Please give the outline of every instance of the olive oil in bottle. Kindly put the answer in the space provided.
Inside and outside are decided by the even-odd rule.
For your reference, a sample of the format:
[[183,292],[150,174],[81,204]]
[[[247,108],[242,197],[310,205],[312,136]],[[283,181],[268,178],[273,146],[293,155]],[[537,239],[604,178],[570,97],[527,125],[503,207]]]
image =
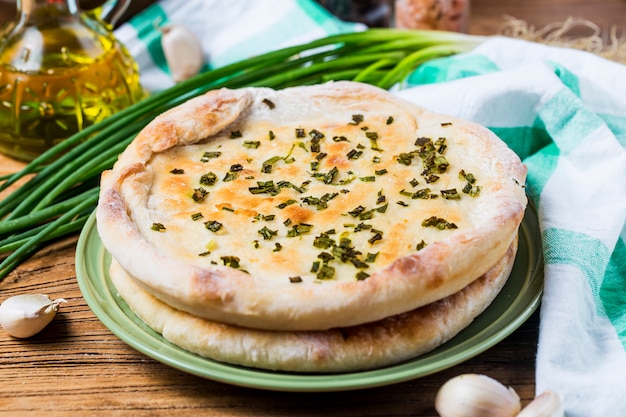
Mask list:
[[137,65],[125,48],[116,40],[108,26],[101,21],[79,11],[75,0],[17,0],[18,18],[7,24],[0,33],[0,152],[20,160],[31,160],[51,147],[72,135],[135,103],[143,97]]

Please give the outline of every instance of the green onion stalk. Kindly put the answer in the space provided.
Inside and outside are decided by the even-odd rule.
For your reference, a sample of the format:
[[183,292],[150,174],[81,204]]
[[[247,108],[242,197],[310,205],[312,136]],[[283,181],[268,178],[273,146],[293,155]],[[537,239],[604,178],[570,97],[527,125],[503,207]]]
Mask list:
[[16,173],[0,177],[0,192],[7,194],[0,202],[0,280],[49,241],[79,232],[97,205],[100,174],[113,166],[118,156],[142,129],[159,114],[207,91],[220,88],[267,87],[278,89],[300,85],[308,85],[335,80],[352,80],[367,83],[388,89],[399,84],[420,65],[430,60],[469,51],[482,41],[482,37],[442,31],[404,31],[393,29],[373,29],[362,32],[334,35],[303,44],[276,50],[208,71],[156,93],[94,125],[88,127],[46,151]]

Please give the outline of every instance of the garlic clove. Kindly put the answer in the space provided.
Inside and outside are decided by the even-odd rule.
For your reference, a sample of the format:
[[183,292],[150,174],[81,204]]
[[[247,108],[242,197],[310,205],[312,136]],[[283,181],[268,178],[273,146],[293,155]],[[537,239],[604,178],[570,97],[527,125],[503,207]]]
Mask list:
[[439,389],[435,401],[435,408],[441,417],[515,417],[521,408],[520,398],[512,388],[508,388],[499,382],[485,375],[475,374],[463,374],[449,380]]
[[539,395],[525,407],[516,417],[564,417],[564,405],[561,396],[552,391],[548,390]]
[[199,73],[204,63],[204,54],[201,43],[196,34],[184,26],[177,24],[171,24],[160,28],[162,33],[161,44],[172,78],[176,82],[183,81]]
[[26,338],[35,335],[48,325],[52,320],[58,310],[59,305],[67,301],[61,298],[53,301],[48,298],[48,296],[40,294],[24,294],[11,297],[5,300],[0,306],[0,325],[9,335],[19,338]]

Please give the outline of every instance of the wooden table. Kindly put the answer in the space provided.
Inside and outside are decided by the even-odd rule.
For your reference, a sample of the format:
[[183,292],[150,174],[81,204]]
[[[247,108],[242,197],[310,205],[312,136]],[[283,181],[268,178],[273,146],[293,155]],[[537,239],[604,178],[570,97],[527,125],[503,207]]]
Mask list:
[[[76,236],[60,240],[40,251],[0,283],[0,301],[10,296],[25,293],[42,293],[68,300],[50,326],[37,336],[26,340],[13,339],[0,329],[0,416],[44,416],[48,417],[85,416],[296,416],[437,416],[433,404],[436,392],[445,381],[458,374],[471,372],[487,374],[514,388],[526,404],[535,395],[534,372],[540,314],[535,314],[513,334],[485,352],[461,364],[433,375],[389,386],[364,390],[329,393],[284,393],[237,387],[189,375],[155,361],[134,350],[115,336],[100,322],[87,305],[78,288],[74,266]],[[621,0],[529,0],[523,1],[473,0],[470,27],[472,33],[489,34],[496,33],[505,13],[541,25],[573,15],[583,16],[603,26],[624,23],[615,19],[626,15],[626,3]],[[14,169],[20,164],[0,156],[0,174]],[[0,10],[7,10],[7,1],[2,1]]]

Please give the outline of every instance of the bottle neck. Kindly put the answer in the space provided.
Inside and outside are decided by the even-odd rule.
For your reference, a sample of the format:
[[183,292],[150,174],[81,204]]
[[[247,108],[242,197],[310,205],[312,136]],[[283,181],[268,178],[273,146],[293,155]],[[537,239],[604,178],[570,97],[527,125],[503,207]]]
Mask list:
[[22,20],[32,18],[36,19],[50,17],[54,18],[60,15],[78,15],[80,11],[79,10],[77,0],[17,0],[17,9]]
[[2,63],[23,72],[42,72],[85,65],[97,59],[112,48],[112,36],[104,26],[82,13],[79,9],[77,0],[17,0],[18,19],[0,40],[0,50],[2,54]]

